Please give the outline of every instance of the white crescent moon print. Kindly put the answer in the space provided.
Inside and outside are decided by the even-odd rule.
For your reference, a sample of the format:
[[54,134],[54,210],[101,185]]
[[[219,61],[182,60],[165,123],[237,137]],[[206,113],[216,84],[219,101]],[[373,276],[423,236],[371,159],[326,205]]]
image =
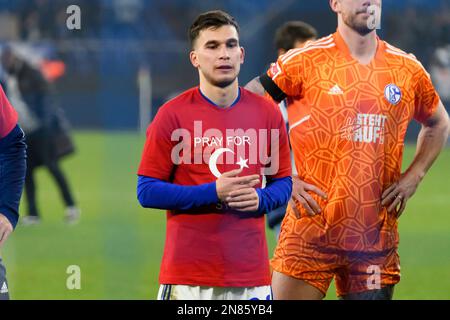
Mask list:
[[217,161],[220,155],[226,152],[230,152],[234,154],[235,153],[231,150],[227,148],[220,148],[216,150],[215,150],[213,154],[211,156],[209,160],[209,168],[211,172],[215,177],[220,178],[221,174],[222,175],[217,168]]

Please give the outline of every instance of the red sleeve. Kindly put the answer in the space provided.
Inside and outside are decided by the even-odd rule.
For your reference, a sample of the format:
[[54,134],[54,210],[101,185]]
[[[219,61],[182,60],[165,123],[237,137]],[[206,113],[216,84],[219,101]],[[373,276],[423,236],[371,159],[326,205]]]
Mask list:
[[287,133],[286,124],[278,107],[275,103],[271,102],[272,106],[270,108],[269,118],[271,131],[271,160],[270,167],[265,170],[266,175],[272,178],[281,178],[291,176],[292,172],[290,154],[289,142]]
[[1,86],[0,87],[0,138],[2,138],[9,134],[14,127],[16,126],[18,118],[17,112],[13,108],[9,102]]
[[174,163],[171,158],[172,149],[175,143],[171,141],[172,132],[176,129],[176,122],[169,108],[162,106],[152,122],[148,127],[146,141],[138,171],[138,175],[146,176],[166,181],[169,181],[172,171],[174,167]]

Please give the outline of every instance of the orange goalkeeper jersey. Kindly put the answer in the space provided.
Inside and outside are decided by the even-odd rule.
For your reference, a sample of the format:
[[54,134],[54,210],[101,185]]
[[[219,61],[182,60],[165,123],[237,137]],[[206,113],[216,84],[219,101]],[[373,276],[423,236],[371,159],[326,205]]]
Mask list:
[[[310,218],[302,207],[298,206],[303,218],[296,222],[295,231],[301,241],[338,249],[375,252],[398,246],[397,221],[394,215],[381,206],[381,197],[383,190],[400,177],[405,134],[409,123],[413,118],[419,122],[424,122],[437,108],[439,98],[425,69],[415,57],[400,50],[379,39],[375,57],[369,64],[363,65],[353,59],[343,37],[337,32],[329,36],[306,44],[303,48],[291,50],[272,64],[267,74],[275,85],[276,94],[284,94],[297,101],[290,113],[290,137],[299,176],[308,183],[316,185],[327,193],[328,199],[324,200],[314,195],[323,210],[320,215]],[[291,213],[285,219],[295,219]]]

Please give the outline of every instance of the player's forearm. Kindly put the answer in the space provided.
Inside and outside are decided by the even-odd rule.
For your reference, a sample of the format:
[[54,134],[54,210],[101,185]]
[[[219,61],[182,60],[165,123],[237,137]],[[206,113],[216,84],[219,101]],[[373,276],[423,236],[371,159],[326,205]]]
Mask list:
[[248,83],[247,84],[245,87],[247,90],[252,91],[252,92],[261,96],[264,96],[265,92],[265,90],[261,83],[259,76],[257,77],[256,77]]
[[267,186],[263,189],[256,189],[260,200],[259,205],[258,212],[263,214],[269,212],[286,204],[289,200],[291,196],[292,190],[292,179],[290,176],[285,178],[275,179],[268,182]]
[[408,168],[406,172],[413,174],[420,180],[421,180],[437,158],[444,146],[447,140],[449,132],[449,122],[448,117],[444,117],[428,126],[423,126],[418,136],[416,152],[414,159]]
[[217,203],[219,201],[216,190],[215,182],[196,186],[183,186],[144,176],[139,176],[138,179],[137,193],[138,199],[141,205],[146,208],[151,208],[171,210],[188,210]]
[[23,131],[17,125],[6,137],[0,140],[0,213],[4,215],[10,222],[13,227],[15,227],[19,219],[18,211],[20,200],[22,193],[26,169],[26,148]]

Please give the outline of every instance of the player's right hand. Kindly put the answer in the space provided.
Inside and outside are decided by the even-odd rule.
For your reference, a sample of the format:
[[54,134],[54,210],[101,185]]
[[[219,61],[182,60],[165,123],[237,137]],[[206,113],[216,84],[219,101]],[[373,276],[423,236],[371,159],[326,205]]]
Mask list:
[[293,183],[292,191],[292,195],[291,199],[289,203],[295,214],[298,219],[302,216],[296,206],[296,202],[300,203],[309,215],[312,216],[320,213],[321,209],[317,202],[314,199],[307,191],[311,191],[318,195],[324,199],[328,199],[326,193],[320,189],[316,185],[309,184],[300,179],[297,175],[294,175],[292,179]]
[[9,236],[12,232],[13,231],[13,227],[9,221],[4,215],[0,213],[0,248],[3,246]]
[[225,202],[227,198],[231,195],[231,192],[245,188],[251,188],[255,186],[260,183],[260,176],[256,174],[247,176],[239,177],[237,176],[242,172],[242,168],[240,168],[223,173],[220,178],[216,182],[216,191],[219,199]]

